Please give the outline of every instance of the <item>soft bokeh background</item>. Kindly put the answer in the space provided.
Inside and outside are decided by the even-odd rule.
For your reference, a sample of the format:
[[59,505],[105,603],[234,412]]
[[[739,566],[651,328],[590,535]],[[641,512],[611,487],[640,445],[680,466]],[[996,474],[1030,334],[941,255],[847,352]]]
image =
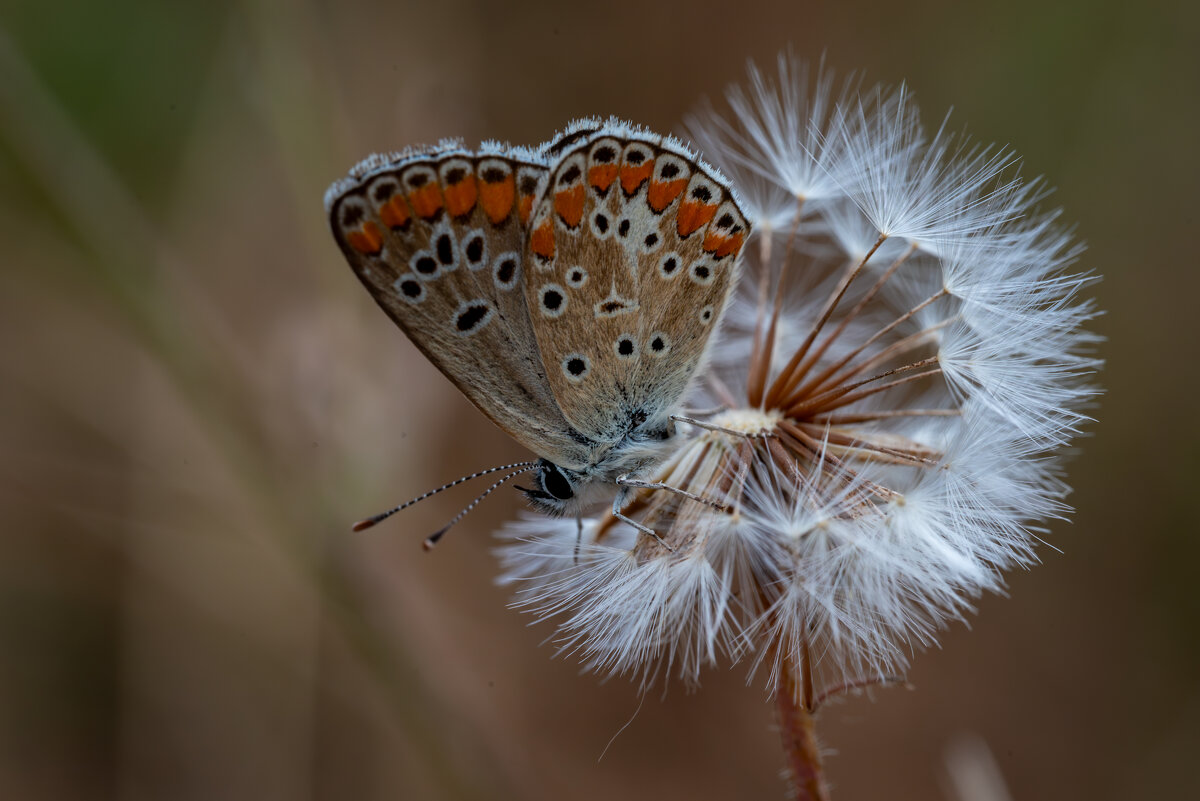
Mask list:
[[1033,174],[1045,173],[1089,249],[1084,266],[1101,273],[1106,395],[1072,469],[1074,524],[1053,526],[1039,568],[1010,576],[1010,598],[985,597],[975,620],[946,631],[939,649],[915,656],[911,690],[881,690],[828,707],[820,720],[836,799],[948,799],[947,760],[982,739],[1016,799],[1200,798],[1200,592],[1196,591],[1200,439],[1195,408],[1200,14],[1193,3],[908,2],[562,3],[296,1],[4,3],[0,6],[0,716],[0,797],[15,799],[547,799],[782,798],[781,761],[768,697],[737,668],[709,671],[701,691],[652,695],[599,762],[607,743],[640,707],[633,685],[578,674],[495,586],[489,532],[519,507],[513,492],[488,503],[427,556],[418,541],[459,509],[462,495],[426,502],[384,528],[353,536],[349,522],[466,471],[525,456],[427,364],[357,285],[329,237],[320,203],[325,186],[366,153],[450,135],[537,143],[575,115],[614,113],[669,131],[698,100],[741,78],[747,57],[769,63],[784,46],[875,81],[911,83],[929,124],[948,110],[978,138],[1012,145]]

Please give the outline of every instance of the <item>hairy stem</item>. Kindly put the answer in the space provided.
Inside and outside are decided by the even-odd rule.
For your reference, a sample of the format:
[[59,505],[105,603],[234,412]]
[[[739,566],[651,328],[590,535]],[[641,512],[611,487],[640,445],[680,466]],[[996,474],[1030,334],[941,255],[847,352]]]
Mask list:
[[806,691],[801,695],[796,684],[796,666],[792,664],[790,659],[784,658],[776,699],[782,743],[789,773],[792,780],[793,798],[797,801],[828,801],[829,797],[825,786],[819,749],[816,740],[814,715],[810,710],[811,694],[807,659],[798,669],[803,673],[802,684]]

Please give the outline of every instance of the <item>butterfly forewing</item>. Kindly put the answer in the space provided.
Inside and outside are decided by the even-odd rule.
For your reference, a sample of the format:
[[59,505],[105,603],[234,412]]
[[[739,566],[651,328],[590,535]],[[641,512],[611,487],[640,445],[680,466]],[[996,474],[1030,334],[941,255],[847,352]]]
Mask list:
[[367,163],[332,188],[326,203],[336,240],[354,270],[375,300],[439,369],[489,418],[529,449],[561,465],[584,464],[587,454],[561,413],[543,369],[524,296],[527,229],[546,171],[544,165],[503,153],[479,153],[444,149],[410,154],[390,164]]
[[749,230],[727,186],[678,146],[649,133],[603,129],[566,148],[551,169],[543,196],[533,210],[528,241],[525,293],[533,329],[553,394],[567,421],[584,435],[599,442],[617,443],[641,425],[656,426],[675,408],[703,357],[736,277],[738,254]]

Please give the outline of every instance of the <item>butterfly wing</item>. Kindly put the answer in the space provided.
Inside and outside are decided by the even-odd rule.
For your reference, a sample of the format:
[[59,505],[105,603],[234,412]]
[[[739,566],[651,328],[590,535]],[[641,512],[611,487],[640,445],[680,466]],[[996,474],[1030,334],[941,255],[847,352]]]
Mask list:
[[559,464],[583,464],[588,452],[564,418],[545,375],[522,290],[525,277],[524,249],[529,218],[548,170],[531,151],[502,151],[471,153],[451,146],[368,159],[328,190],[325,201],[334,236],[351,267],[379,305],[427,357],[489,418],[528,449]]
[[551,168],[546,188],[533,210],[528,241],[525,291],[530,317],[551,390],[566,420],[585,436],[606,443],[618,443],[640,426],[659,427],[676,407],[703,358],[736,279],[739,252],[750,230],[726,183],[677,142],[611,122],[565,150]]

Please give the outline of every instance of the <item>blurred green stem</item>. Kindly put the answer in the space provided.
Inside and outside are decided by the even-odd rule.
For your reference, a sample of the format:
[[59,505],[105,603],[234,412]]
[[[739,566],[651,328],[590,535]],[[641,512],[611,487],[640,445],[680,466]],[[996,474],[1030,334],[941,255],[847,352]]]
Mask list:
[[[269,450],[257,399],[248,390],[244,372],[229,380],[242,344],[228,339],[221,348],[216,341],[225,335],[222,316],[191,314],[204,303],[195,293],[187,306],[160,288],[161,275],[169,273],[178,281],[196,272],[186,266],[118,174],[46,88],[7,32],[0,26],[0,146],[9,149],[60,216],[63,224],[89,258],[79,276],[105,292],[107,298],[193,411],[248,496],[259,500],[273,531],[292,532],[306,523],[305,530],[334,531],[340,521],[327,520],[329,508],[321,497],[295,492],[281,476],[280,466],[264,459]],[[321,595],[321,610],[332,624],[329,633],[342,637],[391,698],[393,711],[405,731],[428,732],[434,728],[431,716],[413,702],[412,687],[418,684],[416,669],[403,658],[403,653],[381,642],[360,608],[353,588],[329,566],[327,537],[310,543],[297,537],[281,537],[276,541]],[[515,794],[502,785],[478,791],[434,738],[412,738],[430,772],[442,782],[448,798],[508,797]]]

